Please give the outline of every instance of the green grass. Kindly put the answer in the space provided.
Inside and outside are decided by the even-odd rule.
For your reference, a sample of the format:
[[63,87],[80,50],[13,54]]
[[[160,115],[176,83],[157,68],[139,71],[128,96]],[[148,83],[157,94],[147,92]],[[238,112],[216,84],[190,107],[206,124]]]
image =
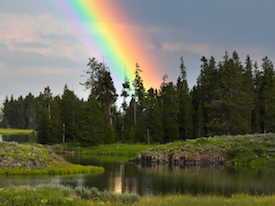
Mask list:
[[143,151],[142,150],[142,154],[149,155],[154,153],[157,154],[167,154],[172,157],[175,154],[184,156],[201,155],[199,156],[209,155],[209,156],[218,154],[224,157],[225,162],[229,161],[229,164],[242,165],[253,167],[265,165],[275,166],[275,133],[269,133],[267,134],[252,134],[232,136],[228,135],[218,136],[206,138],[201,138],[190,140],[184,142],[180,141],[157,146],[157,147]]
[[173,206],[177,206],[181,205],[188,206],[221,206],[219,205],[228,206],[238,206],[236,205],[245,206],[249,206],[253,205],[262,206],[260,205],[269,206],[267,205],[273,206],[275,202],[275,196],[251,196],[240,194],[242,195],[236,195],[230,198],[226,197],[210,195],[200,195],[196,196],[188,195],[176,195],[160,196],[152,198],[143,198],[135,205],[139,205],[162,206],[167,206],[165,205]]
[[227,206],[249,206],[253,205],[262,206],[274,206],[275,200],[275,195],[266,196],[262,195],[258,196],[251,196],[244,194],[238,194],[227,197],[212,195],[199,195],[195,196],[186,194],[188,195],[173,194],[165,196],[147,197],[141,197],[135,194],[118,194],[107,191],[99,191],[98,189],[94,188],[79,187],[73,188],[66,186],[55,184],[43,184],[35,187],[25,186],[6,188],[8,189],[0,189],[0,205],[30,205],[34,206],[47,205],[73,205],[86,206],[91,205],[124,206],[124,205],[147,206],[182,206],[180,205],[189,206],[200,206],[204,205],[208,206],[218,206],[222,205]]
[[62,157],[55,154],[51,149],[46,146],[34,143],[28,143],[22,144],[14,142],[0,142],[0,163],[1,167],[0,171],[0,175],[55,175],[68,174],[91,173],[100,173],[104,172],[104,168],[100,167],[89,166],[85,166],[72,164],[68,162]]
[[94,146],[90,146],[86,147],[79,144],[67,143],[60,145],[54,145],[52,148],[56,151],[75,151],[79,153],[86,154],[105,155],[109,155],[130,156],[136,156],[142,151],[159,146],[157,145],[149,145],[137,143],[138,144],[129,144],[121,143],[102,145]]
[[34,134],[34,130],[30,129],[6,129],[0,128],[0,134],[6,135],[19,134]]
[[43,169],[37,169],[27,170],[21,169],[17,170],[5,169],[0,169],[0,175],[62,175],[75,174],[94,173],[102,173],[104,172],[104,168],[103,167],[89,166],[77,165],[73,164],[70,164],[66,165],[62,165],[59,167],[51,167]]

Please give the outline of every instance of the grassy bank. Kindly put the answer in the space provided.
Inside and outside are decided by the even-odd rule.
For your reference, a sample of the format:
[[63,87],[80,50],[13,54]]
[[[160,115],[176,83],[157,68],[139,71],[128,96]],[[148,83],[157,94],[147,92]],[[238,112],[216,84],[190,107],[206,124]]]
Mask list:
[[0,128],[0,134],[6,135],[19,134],[33,134],[35,133],[34,130],[28,129],[6,129]]
[[21,144],[13,142],[0,142],[0,175],[46,175],[67,174],[90,173],[97,173],[104,172],[104,168],[100,167],[88,166],[77,165],[67,162],[64,158],[57,155],[50,149],[46,147],[39,144],[28,144],[30,143]]
[[201,138],[175,142],[161,145],[131,144],[125,144],[119,143],[107,145],[92,146],[86,147],[76,143],[69,143],[53,145],[52,149],[59,152],[66,151],[72,151],[83,154],[108,155],[120,155],[137,157],[138,154],[167,154],[170,159],[175,155],[193,157],[199,156],[203,158],[205,157],[219,155],[224,158],[224,163],[230,165],[241,165],[254,167],[255,166],[269,165],[274,167],[275,163],[275,133],[269,133],[267,134],[254,134],[231,136],[225,136],[227,135],[205,138]]
[[104,145],[92,146],[85,147],[75,143],[66,143],[64,144],[58,144],[53,146],[52,149],[55,151],[60,151],[58,152],[67,151],[74,151],[78,153],[84,154],[105,155],[109,155],[130,156],[136,156],[141,152],[150,148],[156,147],[158,145],[154,145],[138,144],[140,143],[134,144],[128,144],[120,143]]
[[274,205],[275,199],[275,195],[267,196],[252,196],[241,194],[232,195],[232,198],[212,195],[200,195],[196,196],[188,195],[172,195],[152,197],[143,197],[133,194],[117,194],[106,191],[100,191],[95,188],[84,188],[80,187],[72,188],[60,185],[48,184],[50,185],[44,184],[32,188],[28,186],[14,187],[7,189],[1,189],[0,194],[0,205],[31,205],[35,206],[46,205],[77,205],[81,206],[92,205],[129,205],[142,206],[146,205],[155,206],[167,206],[165,205],[174,206],[182,205],[191,206],[197,206],[205,205],[218,206],[222,205],[229,206],[235,206],[239,205],[244,206],[256,205],[261,206],[261,205],[270,206]]
[[229,136],[224,135],[206,138],[200,138],[193,140],[188,140],[182,143],[181,141],[158,146],[147,150],[141,153],[146,155],[155,154],[166,154],[171,158],[175,155],[191,158],[200,156],[201,157],[220,155],[224,158],[224,163],[230,165],[234,164],[235,165],[255,166],[266,165],[275,166],[275,133],[269,133],[267,134],[260,134]]

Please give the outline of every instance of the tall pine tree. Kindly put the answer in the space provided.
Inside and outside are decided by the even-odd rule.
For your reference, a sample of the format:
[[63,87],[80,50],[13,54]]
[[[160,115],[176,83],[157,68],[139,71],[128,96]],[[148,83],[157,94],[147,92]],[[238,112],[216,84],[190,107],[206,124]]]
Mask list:
[[178,123],[180,139],[185,140],[193,137],[193,126],[192,101],[192,97],[189,92],[189,90],[186,78],[186,68],[184,64],[183,57],[181,57],[181,61],[180,68],[181,72],[179,78],[178,76],[177,85],[177,90],[179,102],[179,111],[177,119]]

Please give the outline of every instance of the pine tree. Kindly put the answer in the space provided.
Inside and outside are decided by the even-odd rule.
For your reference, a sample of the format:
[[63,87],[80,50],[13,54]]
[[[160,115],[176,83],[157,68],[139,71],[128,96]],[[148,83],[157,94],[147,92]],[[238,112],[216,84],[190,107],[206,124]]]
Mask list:
[[26,96],[25,101],[25,114],[26,128],[29,129],[34,129],[36,128],[36,124],[37,108],[37,101],[34,96],[30,93]]
[[123,97],[122,110],[123,108],[122,115],[122,142],[124,142],[125,124],[125,115],[127,107],[126,99],[130,94],[129,95],[130,89],[130,83],[128,79],[126,77],[125,80],[123,84],[122,83],[123,89],[121,95]]
[[232,58],[229,58],[227,51],[224,57],[224,61],[219,63],[219,85],[215,91],[214,101],[209,104],[210,113],[211,117],[207,125],[211,135],[216,134],[229,134],[233,135],[238,134],[244,134],[249,132],[249,123],[245,113],[246,113],[245,105],[246,101],[245,95],[246,96],[242,90],[243,82],[243,75],[242,77],[243,68],[239,60],[239,56],[235,50],[232,54]]
[[195,138],[199,138],[204,136],[205,135],[204,130],[204,117],[201,104],[200,102],[197,110],[195,114]]
[[274,132],[275,130],[275,120],[274,122],[275,116],[275,104],[274,100],[275,96],[275,85],[274,68],[273,63],[267,58],[269,57],[264,57],[263,60],[262,66],[263,72],[263,78],[261,88],[261,97],[262,117],[263,129],[264,133],[270,132]]
[[1,124],[3,128],[7,128],[8,126],[8,121],[6,117],[4,116],[2,120]]
[[[216,62],[214,57],[213,56],[208,60],[203,56],[201,59],[202,62],[200,75],[197,79],[197,84],[193,89],[191,93],[193,102],[193,108],[195,112],[196,116],[198,113],[199,105],[201,105],[201,109],[203,114],[202,133],[203,134],[210,134],[207,130],[206,124],[212,120],[211,118],[211,114],[209,109],[210,107],[209,106],[212,102],[215,97],[214,91],[216,91],[218,87],[219,78],[218,77],[218,71],[216,67]],[[195,115],[194,121],[194,125],[198,125],[197,118]],[[195,133],[196,137],[198,135],[198,131],[195,131]],[[195,127],[195,130],[199,128]]]
[[78,125],[79,119],[80,109],[79,100],[74,93],[74,92],[68,89],[67,85],[65,85],[62,97],[61,104],[61,115],[62,121],[65,125],[65,131],[66,141],[72,142],[76,142],[78,141],[79,131],[79,123]]
[[192,115],[193,117],[192,110],[192,96],[190,95],[188,86],[186,78],[186,68],[184,64],[183,57],[181,57],[181,65],[180,63],[181,74],[178,78],[177,83],[177,90],[179,101],[179,113],[177,118],[178,124],[179,129],[180,139],[185,140],[193,137],[193,120]]
[[145,132],[146,128],[145,129],[144,111],[143,113],[145,106],[145,89],[143,85],[143,81],[140,75],[140,72],[142,72],[137,62],[136,64],[135,79],[133,80],[134,94],[133,100],[134,100],[133,104],[134,110],[134,118],[133,122],[135,141],[141,142],[145,142],[146,140]]
[[86,89],[91,89],[91,93],[99,103],[101,109],[106,123],[113,124],[112,109],[111,111],[112,105],[116,102],[118,95],[116,94],[116,90],[113,83],[109,69],[105,64],[106,63],[100,63],[94,58],[90,59],[88,64],[89,68],[85,73],[89,76],[88,77],[85,83],[80,83],[86,87]]
[[40,118],[38,122],[38,126],[37,130],[38,140],[39,143],[45,144],[50,142],[48,135],[49,123],[49,116],[48,112],[46,108],[43,108],[41,112],[41,114]]
[[24,115],[25,111],[25,104],[24,100],[22,96],[20,96],[17,101],[16,99],[15,102],[14,102],[16,106],[15,105],[16,109],[16,118],[17,116],[15,123],[15,128],[21,129],[25,129],[26,128],[25,117]]
[[80,136],[83,143],[90,145],[96,145],[104,143],[104,138],[106,137],[104,121],[102,117],[102,113],[98,104],[98,103],[95,98],[91,95],[85,105],[81,112]]
[[6,117],[9,124],[9,127],[14,128],[16,128],[16,115],[17,109],[16,107],[17,105],[13,97],[13,96],[12,94],[10,99],[9,101],[7,95],[6,98],[4,102],[4,117]]
[[254,94],[255,109],[253,110],[252,127],[252,132],[255,133],[261,133],[262,131],[261,127],[260,114],[260,90],[262,83],[262,72],[258,70],[258,66],[257,62],[255,62],[254,67],[254,87],[255,89]]
[[134,121],[134,99],[133,97],[129,103],[129,106],[127,107],[125,117],[124,115],[125,125],[125,141],[129,141],[128,142],[133,144],[136,140],[135,138]]
[[179,131],[177,119],[179,111],[178,93],[175,86],[172,82],[166,83],[164,81],[161,87],[161,98],[163,102],[163,106],[162,113],[163,114],[162,119],[162,123],[164,131],[164,142],[170,142],[175,141],[179,139]]
[[253,65],[249,55],[247,55],[243,75],[243,88],[242,86],[244,104],[243,108],[243,112],[246,120],[247,120],[249,128],[249,133],[252,133],[252,112],[255,106],[254,101],[254,86],[252,70],[253,69]]
[[63,125],[61,117],[60,104],[61,101],[59,96],[56,96],[53,101],[52,104],[52,106],[51,119],[49,120],[48,133],[49,140],[52,142],[59,143],[63,141],[62,139],[63,135]]
[[157,89],[155,92],[153,88],[150,88],[147,92],[146,102],[145,119],[146,124],[147,134],[149,137],[147,136],[147,141],[151,142],[162,143],[163,141],[163,129],[161,119],[160,103],[157,98],[158,94],[157,93]]

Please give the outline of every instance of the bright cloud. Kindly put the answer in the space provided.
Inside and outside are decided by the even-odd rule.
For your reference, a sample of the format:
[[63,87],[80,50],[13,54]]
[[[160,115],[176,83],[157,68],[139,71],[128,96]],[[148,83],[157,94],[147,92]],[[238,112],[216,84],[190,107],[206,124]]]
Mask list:
[[[48,55],[54,56],[74,58],[78,52],[78,43],[75,36],[77,36],[76,32],[69,23],[53,17],[53,16],[45,14],[38,16],[34,16],[26,14],[5,14],[0,14],[0,43],[5,46],[12,51],[17,50],[29,52],[31,51],[39,53],[43,55],[50,56]],[[58,40],[50,37],[57,37],[57,36],[61,37]],[[44,38],[48,36],[50,38]]]

